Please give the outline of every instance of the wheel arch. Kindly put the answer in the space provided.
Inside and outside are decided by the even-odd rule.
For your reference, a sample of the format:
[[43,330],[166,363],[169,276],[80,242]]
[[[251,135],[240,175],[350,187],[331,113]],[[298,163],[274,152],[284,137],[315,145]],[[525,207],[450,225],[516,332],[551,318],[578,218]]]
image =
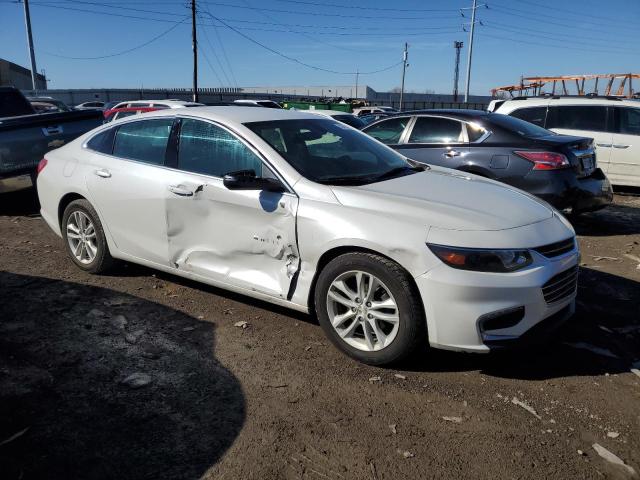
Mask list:
[[320,256],[316,266],[315,272],[309,289],[307,303],[310,314],[315,312],[315,292],[318,278],[322,270],[333,260],[341,255],[349,253],[366,253],[376,255],[382,257],[395,263],[401,267],[406,273],[422,307],[422,311],[426,313],[419,290],[415,281],[409,270],[395,259],[374,249],[366,247],[354,245],[341,245],[330,248]]
[[82,199],[88,201],[88,199],[84,196],[75,192],[71,192],[64,195],[61,199],[58,206],[57,219],[59,225],[62,229],[62,223],[64,212],[68,205],[73,201]]

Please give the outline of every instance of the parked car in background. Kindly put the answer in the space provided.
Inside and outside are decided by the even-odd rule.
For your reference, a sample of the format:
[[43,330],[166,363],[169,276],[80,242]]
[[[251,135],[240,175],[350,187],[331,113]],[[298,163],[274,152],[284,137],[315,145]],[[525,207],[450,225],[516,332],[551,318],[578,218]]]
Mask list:
[[105,105],[105,102],[99,101],[88,101],[90,102],[86,102],[76,105],[74,108],[77,110],[98,109],[103,109]]
[[569,97],[547,96],[545,97],[520,98],[504,101],[497,107],[496,112],[525,120],[558,133],[573,135],[585,135],[595,139],[598,153],[598,161],[602,169],[614,185],[640,187],[640,100],[626,100],[614,97],[603,97],[591,96]]
[[283,107],[276,102],[272,100],[263,100],[241,99],[237,99],[232,103],[243,106],[255,106],[269,108],[280,109]]
[[194,102],[172,99],[167,99],[163,100],[146,100],[124,101],[118,103],[112,107],[113,109],[120,108],[146,108],[165,109],[182,108],[203,106],[205,104]]
[[332,110],[314,109],[312,110],[302,110],[310,113],[332,118],[336,120],[351,126],[358,129],[361,129],[367,124],[358,117],[352,114],[336,110]]
[[315,312],[327,337],[346,354],[369,364],[388,364],[405,358],[418,346],[428,342],[434,347],[481,352],[519,341],[541,323],[550,328],[566,320],[574,312],[579,254],[572,226],[546,203],[504,184],[438,167],[420,167],[363,133],[331,119],[300,111],[222,106],[158,111],[104,126],[45,156],[37,179],[42,217],[63,241],[71,261],[80,269],[97,274],[107,269],[118,258],[305,312]]
[[386,106],[364,106],[366,107],[361,107],[353,109],[353,114],[357,116],[361,116],[378,113],[382,113],[393,114],[398,112],[398,110],[392,107]]
[[31,104],[35,111],[39,113],[48,112],[64,112],[71,111],[74,110],[63,102],[47,96],[41,97],[35,97],[31,96],[26,98]]
[[377,112],[379,113],[368,114],[362,115],[357,117],[361,120],[367,125],[383,118],[385,118],[391,115],[393,115],[393,113],[387,113]]
[[366,126],[363,131],[417,162],[447,167],[504,182],[533,194],[545,200],[558,209],[570,209],[574,214],[600,209],[610,204],[613,199],[612,188],[606,176],[597,164],[593,140],[588,137],[560,135],[525,121],[504,115],[474,110],[426,110],[401,113]]
[[106,123],[131,116],[138,115],[144,113],[158,110],[157,108],[143,107],[139,107],[137,108],[116,108],[104,111],[104,122]]
[[71,111],[38,113],[18,89],[11,87],[0,87],[0,194],[31,187],[35,178],[36,168],[46,152],[61,146],[102,123],[102,113],[98,111]]

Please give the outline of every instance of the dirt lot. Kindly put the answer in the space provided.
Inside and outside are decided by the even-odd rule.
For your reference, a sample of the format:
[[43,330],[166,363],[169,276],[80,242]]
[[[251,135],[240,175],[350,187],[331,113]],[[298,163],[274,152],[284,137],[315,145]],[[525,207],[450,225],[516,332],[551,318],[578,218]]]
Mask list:
[[[640,197],[617,196],[615,207],[576,220],[583,255],[577,314],[555,339],[536,350],[483,356],[436,352],[422,353],[399,369],[380,369],[356,364],[330,346],[313,318],[133,265],[123,265],[110,276],[95,277],[81,272],[67,259],[60,242],[39,217],[30,192],[2,197],[0,204],[0,477],[4,479],[368,479],[465,478],[629,478],[631,472],[600,457],[591,445],[600,444],[640,473],[640,377],[629,371],[640,355]],[[245,320],[248,328],[233,326]]]

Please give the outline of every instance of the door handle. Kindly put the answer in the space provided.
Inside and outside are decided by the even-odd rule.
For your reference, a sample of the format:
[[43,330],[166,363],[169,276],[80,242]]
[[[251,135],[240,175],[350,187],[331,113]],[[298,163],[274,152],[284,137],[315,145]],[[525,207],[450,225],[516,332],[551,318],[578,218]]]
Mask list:
[[619,149],[625,149],[630,147],[630,145],[618,144],[613,144],[613,147]]
[[194,195],[194,192],[183,187],[179,186],[169,186],[168,188],[170,192],[174,193],[176,195],[186,197],[190,197]]
[[608,143],[598,143],[596,144],[598,147],[602,147],[607,148],[612,147],[612,144]]
[[458,156],[460,156],[460,152],[459,152],[455,150],[449,150],[443,154],[444,156],[450,158]]
[[104,178],[109,178],[111,177],[111,173],[108,170],[104,169],[98,169],[93,172],[98,176]]

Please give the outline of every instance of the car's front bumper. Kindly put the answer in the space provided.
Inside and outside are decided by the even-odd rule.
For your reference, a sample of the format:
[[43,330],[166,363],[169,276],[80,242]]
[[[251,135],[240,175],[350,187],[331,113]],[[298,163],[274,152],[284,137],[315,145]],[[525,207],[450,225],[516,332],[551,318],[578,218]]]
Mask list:
[[599,210],[611,204],[613,200],[613,190],[611,184],[601,169],[597,168],[589,177],[577,178],[572,170],[563,171],[533,171],[527,175],[526,179],[528,184],[525,190],[545,200],[559,210],[570,209],[575,213]]
[[[492,349],[518,343],[532,336],[535,331],[542,330],[542,326],[549,327],[557,326],[566,320],[574,311],[576,288],[572,288],[566,296],[547,304],[542,287],[564,272],[577,268],[579,253],[575,250],[555,258],[547,258],[534,252],[537,261],[531,266],[521,271],[504,274],[463,271],[442,264],[415,279],[425,307],[430,345],[434,347],[455,350],[475,352],[487,352]],[[521,312],[517,318],[504,328],[483,328],[486,317],[514,311]]]

